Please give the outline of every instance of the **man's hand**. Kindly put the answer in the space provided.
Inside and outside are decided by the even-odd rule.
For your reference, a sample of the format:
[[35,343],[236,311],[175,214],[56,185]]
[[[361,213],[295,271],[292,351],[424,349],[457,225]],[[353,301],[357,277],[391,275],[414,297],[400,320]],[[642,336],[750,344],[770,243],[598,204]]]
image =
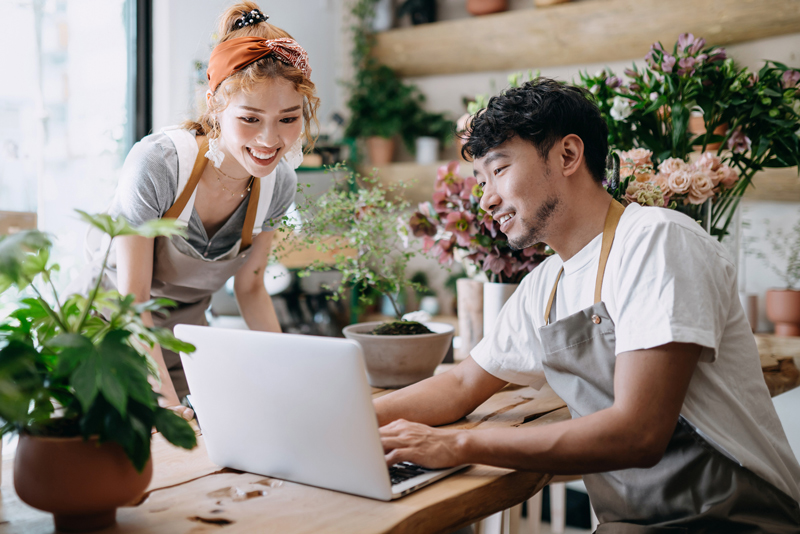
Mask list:
[[380,428],[381,439],[388,465],[393,465],[400,462],[406,461],[430,468],[446,468],[463,464],[463,451],[466,431],[460,430],[437,429],[429,426],[398,419]]

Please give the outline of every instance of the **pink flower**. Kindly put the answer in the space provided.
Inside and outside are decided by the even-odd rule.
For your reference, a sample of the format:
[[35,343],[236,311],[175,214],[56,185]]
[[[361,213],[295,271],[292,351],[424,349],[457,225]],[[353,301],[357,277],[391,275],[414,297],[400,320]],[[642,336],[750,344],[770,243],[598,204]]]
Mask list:
[[449,200],[449,195],[444,191],[434,191],[433,196],[433,206],[436,212],[441,215],[445,215],[451,211],[451,206]]
[[696,58],[692,57],[686,57],[681,59],[678,63],[680,69],[676,72],[681,76],[690,76],[694,74],[695,70],[695,66],[697,62]]
[[452,234],[450,237],[441,239],[437,241],[431,250],[434,255],[438,256],[438,260],[440,264],[451,264],[453,260],[453,249],[456,243],[456,238]]
[[493,247],[492,251],[487,254],[483,262],[483,271],[490,271],[496,275],[503,274],[509,278],[513,273],[512,257],[510,255],[501,253],[496,247]]
[[435,187],[435,191],[444,191],[449,195],[456,195],[460,193],[463,187],[464,179],[458,175],[459,167],[459,163],[456,161],[452,161],[445,165],[438,168],[437,175],[437,179]]
[[480,222],[483,228],[487,230],[492,238],[496,238],[499,233],[499,225],[492,217],[489,213],[484,212],[481,218]]
[[741,130],[741,128],[736,128],[730,137],[727,144],[727,148],[731,150],[735,153],[742,154],[750,150],[751,146],[751,141]]
[[686,201],[692,204],[702,204],[709,198],[713,196],[714,185],[710,175],[701,170],[694,170],[691,174],[691,182]]
[[628,201],[637,203],[644,206],[650,206],[663,207],[665,202],[663,193],[657,185],[651,182],[632,182],[627,187],[625,196]]
[[660,42],[655,42],[651,47],[650,51],[646,54],[645,59],[652,69],[657,70],[660,68],[656,59],[657,53],[663,54],[664,50]]
[[722,48],[711,50],[710,54],[711,54],[708,60],[709,63],[711,63],[719,61],[723,61],[727,58],[727,54],[726,50]]
[[676,58],[670,55],[665,54],[661,65],[663,73],[671,73],[674,67],[676,62]]
[[698,167],[706,169],[710,171],[715,171],[720,168],[721,164],[721,159],[711,152],[705,151],[698,160],[695,165]]
[[695,38],[693,34],[689,33],[684,33],[679,36],[678,41],[678,53],[685,53],[689,55],[694,55],[701,50],[705,43],[705,39],[701,38],[699,39]]
[[674,193],[669,189],[668,182],[669,175],[661,173],[657,173],[653,178],[652,182],[657,186],[664,196],[665,205],[669,204],[669,199]]
[[620,160],[624,163],[629,161],[636,167],[647,165],[652,165],[651,156],[652,158],[652,151],[641,148],[636,148],[628,151],[623,151],[619,152]]
[[463,187],[459,195],[463,200],[469,200],[471,196],[479,197],[476,195],[477,179],[473,176],[469,176],[463,180]]
[[667,185],[670,191],[674,194],[683,194],[688,192],[692,182],[692,177],[689,171],[685,170],[678,170],[670,174],[667,180]]
[[676,171],[683,170],[687,169],[687,165],[682,159],[676,158],[668,158],[661,163],[658,167],[658,170],[665,175],[669,175]]
[[788,70],[783,73],[781,79],[782,89],[788,89],[796,87],[800,81],[800,72],[793,70]]
[[739,177],[736,171],[730,167],[726,165],[721,165],[716,171],[718,179],[718,184],[720,184],[726,188],[730,188],[738,181]]
[[469,247],[473,236],[477,233],[477,228],[474,223],[475,217],[472,213],[466,212],[452,212],[447,215],[447,221],[445,226],[445,230],[453,233],[459,246],[465,247]]
[[613,89],[618,87],[620,86],[622,82],[620,78],[616,76],[611,76],[607,78],[606,78],[605,82],[608,87]]

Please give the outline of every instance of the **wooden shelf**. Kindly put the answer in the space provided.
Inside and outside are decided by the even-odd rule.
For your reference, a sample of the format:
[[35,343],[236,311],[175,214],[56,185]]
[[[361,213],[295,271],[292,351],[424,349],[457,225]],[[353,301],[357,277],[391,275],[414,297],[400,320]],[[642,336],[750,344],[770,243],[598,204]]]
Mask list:
[[403,76],[418,76],[537,68],[549,66],[594,63],[643,57],[653,42],[660,41],[670,48],[680,33],[688,32],[704,37],[710,44],[724,45],[800,31],[800,2],[792,0],[585,0],[543,9],[518,10],[499,14],[422,25],[379,33],[374,53],[377,58]]
[[[407,191],[407,198],[414,205],[418,202],[431,201],[438,168],[448,163],[446,160],[429,165],[418,165],[412,162],[406,163],[394,163],[384,166],[377,167],[378,177],[383,183],[394,183],[401,181],[415,184]],[[800,202],[800,178],[796,167],[779,169],[768,169],[756,175],[752,186],[748,188],[744,198],[753,200]],[[471,175],[473,171],[471,163],[461,161],[459,174],[464,177]],[[368,171],[372,169],[363,169]]]

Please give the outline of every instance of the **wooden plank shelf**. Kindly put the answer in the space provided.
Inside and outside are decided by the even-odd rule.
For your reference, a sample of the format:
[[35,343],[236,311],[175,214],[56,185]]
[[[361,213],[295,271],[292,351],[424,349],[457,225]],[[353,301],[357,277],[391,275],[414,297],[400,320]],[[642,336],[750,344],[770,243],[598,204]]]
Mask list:
[[[412,204],[432,200],[432,196],[438,168],[448,163],[446,160],[429,165],[418,165],[412,162],[403,162],[377,167],[378,178],[384,183],[389,184],[401,181],[414,184],[407,192],[407,198]],[[780,169],[767,169],[759,173],[754,177],[753,184],[747,191],[744,198],[751,200],[800,202],[800,178],[796,167]],[[471,175],[473,171],[471,163],[461,161],[459,174],[465,177]],[[365,168],[360,171],[370,172],[371,168]]]
[[479,17],[427,24],[379,33],[374,53],[377,59],[406,77],[537,68],[551,66],[615,61],[643,57],[656,40],[670,47],[681,33],[688,32],[706,38],[710,44],[724,45],[791,33],[800,32],[800,2],[795,0],[621,0],[585,0],[542,9],[526,9]]

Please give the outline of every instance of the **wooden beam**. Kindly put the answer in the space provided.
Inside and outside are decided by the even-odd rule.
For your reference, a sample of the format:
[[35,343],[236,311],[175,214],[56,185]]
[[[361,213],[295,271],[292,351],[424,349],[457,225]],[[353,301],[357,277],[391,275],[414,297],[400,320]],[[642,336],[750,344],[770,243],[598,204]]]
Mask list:
[[31,230],[37,228],[37,214],[33,212],[0,211],[0,235],[8,235],[16,233],[23,230]]
[[795,202],[800,202],[800,176],[796,167],[790,168],[781,168],[767,169],[755,175],[753,179],[752,184],[745,192],[744,198],[751,200],[784,201]]
[[379,33],[374,53],[377,58],[403,76],[417,76],[536,68],[549,66],[593,63],[644,57],[653,42],[659,41],[670,49],[680,33],[689,32],[705,38],[709,44],[724,45],[800,31],[800,0],[586,0],[542,9],[526,9],[479,17],[427,24]]

